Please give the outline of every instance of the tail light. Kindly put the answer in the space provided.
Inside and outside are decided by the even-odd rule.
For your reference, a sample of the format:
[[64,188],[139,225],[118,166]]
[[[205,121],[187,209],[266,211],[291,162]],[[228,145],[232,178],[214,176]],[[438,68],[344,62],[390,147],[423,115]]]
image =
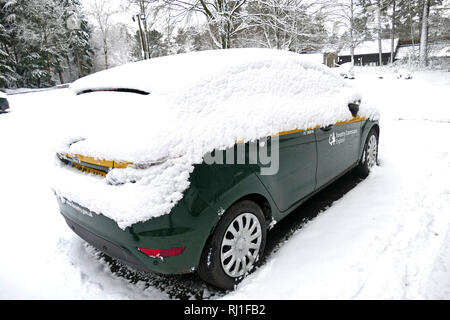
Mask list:
[[186,246],[182,246],[182,247],[171,248],[167,249],[156,249],[142,248],[138,248],[138,250],[153,258],[163,258],[177,255],[181,254],[184,250]]

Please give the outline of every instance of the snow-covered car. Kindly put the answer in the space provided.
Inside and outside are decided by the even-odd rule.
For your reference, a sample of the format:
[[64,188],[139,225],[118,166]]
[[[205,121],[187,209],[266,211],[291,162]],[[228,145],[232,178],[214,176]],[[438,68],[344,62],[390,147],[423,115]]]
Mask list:
[[0,113],[2,113],[6,112],[9,108],[9,104],[6,93],[3,93],[1,90],[0,93]]
[[295,53],[264,49],[232,49],[183,54],[137,62],[94,74],[79,80],[70,86],[74,93],[72,115],[67,110],[67,136],[57,148],[55,172],[52,183],[62,214],[71,228],[83,239],[108,255],[136,268],[166,274],[196,272],[206,281],[220,288],[229,289],[254,269],[263,254],[268,230],[310,197],[353,168],[362,175],[367,175],[377,161],[379,132],[378,111],[361,100],[361,96],[346,82],[323,65],[307,62]]

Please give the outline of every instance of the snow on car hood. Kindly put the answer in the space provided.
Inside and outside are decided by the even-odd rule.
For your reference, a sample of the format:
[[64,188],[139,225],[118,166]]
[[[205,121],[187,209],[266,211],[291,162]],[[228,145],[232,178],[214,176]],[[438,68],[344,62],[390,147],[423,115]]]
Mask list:
[[7,98],[7,97],[6,93],[5,93],[1,91],[0,92],[0,98]]
[[[347,103],[362,99],[355,90],[326,67],[303,60],[301,55],[283,51],[263,49],[232,49],[183,54],[138,62],[94,74],[76,81],[71,87],[76,95],[70,103],[66,135],[56,150],[95,158],[138,163],[150,162],[161,159],[168,159],[164,164],[148,169],[147,176],[136,183],[117,186],[106,185],[104,179],[83,175],[62,166],[54,184],[55,193],[115,220],[121,228],[165,214],[169,213],[189,185],[189,175],[196,163],[201,163],[204,155],[216,148],[226,148],[241,140],[250,141],[289,130],[324,126],[352,118]],[[362,101],[359,116],[374,119],[378,117],[378,112]],[[131,89],[149,93],[145,95],[135,93],[107,92],[80,93],[94,90],[109,90],[114,88]],[[135,173],[132,168],[111,170],[123,175]]]

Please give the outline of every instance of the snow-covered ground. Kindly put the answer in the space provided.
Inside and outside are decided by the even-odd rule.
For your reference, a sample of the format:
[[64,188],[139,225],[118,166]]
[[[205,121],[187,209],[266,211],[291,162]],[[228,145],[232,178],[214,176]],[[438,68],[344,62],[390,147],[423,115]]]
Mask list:
[[[416,72],[412,80],[397,79],[394,74],[385,73],[384,79],[378,79],[378,71],[355,68],[356,80],[350,80],[361,90],[364,99],[378,105],[382,111],[380,153],[380,164],[369,177],[293,235],[275,252],[268,257],[266,263],[238,286],[236,291],[217,297],[237,299],[285,299],[418,298],[450,299],[450,142],[450,107],[449,103],[450,73],[438,72]],[[177,288],[177,278],[154,277],[147,281],[137,281],[112,271],[107,263],[68,228],[60,215],[51,189],[48,175],[54,162],[53,145],[71,120],[65,113],[66,100],[69,94],[66,89],[10,96],[11,113],[0,115],[0,253],[0,299],[35,299],[39,298],[74,299],[170,299],[172,293],[166,288]]]

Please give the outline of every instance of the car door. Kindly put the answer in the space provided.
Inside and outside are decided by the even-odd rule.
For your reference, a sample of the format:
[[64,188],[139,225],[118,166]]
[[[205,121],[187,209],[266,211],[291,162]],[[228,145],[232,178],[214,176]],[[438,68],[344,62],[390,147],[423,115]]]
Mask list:
[[[268,149],[272,148],[272,158],[277,151],[280,159],[277,174],[267,175],[257,173],[257,175],[272,197],[278,208],[281,212],[288,209],[297,202],[314,191],[317,160],[316,144],[315,140],[314,130],[297,130],[281,133],[269,141]],[[279,140],[275,144],[275,139]]]
[[316,128],[315,132],[317,143],[318,160],[317,169],[317,189],[329,182],[342,173],[354,165],[358,160],[359,150],[361,135],[361,119],[357,116],[350,120],[343,121],[324,128]]

